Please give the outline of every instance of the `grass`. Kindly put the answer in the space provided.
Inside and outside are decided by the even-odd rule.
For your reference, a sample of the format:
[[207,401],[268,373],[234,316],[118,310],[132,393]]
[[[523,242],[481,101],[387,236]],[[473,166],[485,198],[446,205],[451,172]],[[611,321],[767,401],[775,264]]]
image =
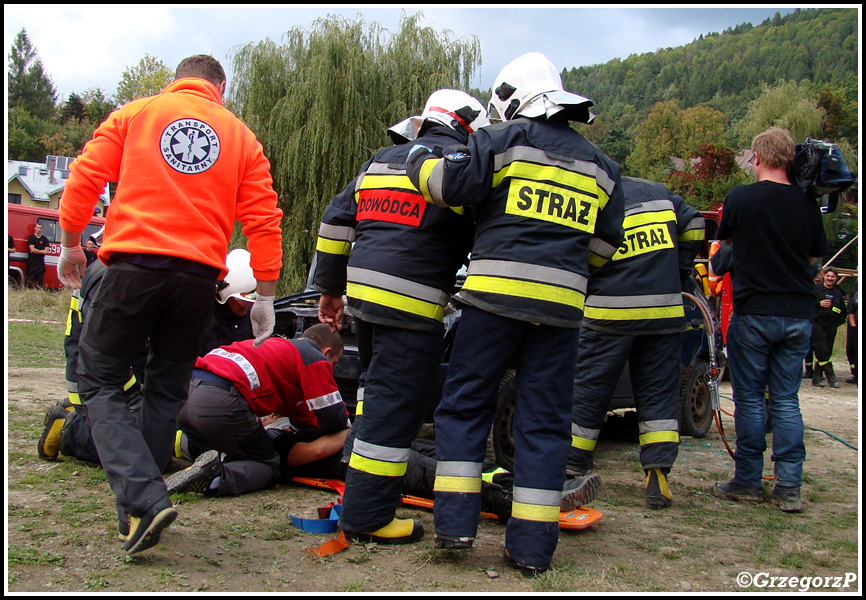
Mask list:
[[19,367],[44,368],[65,367],[65,357],[63,351],[63,344],[65,325],[70,304],[71,294],[68,290],[58,291],[7,288],[7,296],[8,304],[7,319],[20,319],[34,322],[7,322],[8,335],[7,366],[11,368]]

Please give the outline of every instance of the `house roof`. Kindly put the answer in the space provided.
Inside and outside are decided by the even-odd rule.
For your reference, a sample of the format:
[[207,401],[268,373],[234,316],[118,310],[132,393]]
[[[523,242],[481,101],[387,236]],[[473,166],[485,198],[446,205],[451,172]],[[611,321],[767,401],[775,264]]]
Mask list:
[[[65,188],[66,180],[63,176],[68,170],[54,169],[54,180],[49,179],[51,172],[47,163],[38,163],[22,161],[7,160],[7,184],[17,180],[27,191],[34,200],[48,202],[50,197]],[[109,189],[107,183],[105,189],[100,197],[104,205],[110,204]]]

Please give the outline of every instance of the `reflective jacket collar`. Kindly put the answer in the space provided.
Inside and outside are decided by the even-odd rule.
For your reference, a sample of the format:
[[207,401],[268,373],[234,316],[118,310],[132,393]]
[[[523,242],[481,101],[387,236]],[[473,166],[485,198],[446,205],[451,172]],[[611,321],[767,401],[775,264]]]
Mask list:
[[212,83],[204,79],[192,77],[188,77],[173,81],[162,90],[161,94],[180,92],[193,94],[214,102],[223,106],[223,100],[218,88]]

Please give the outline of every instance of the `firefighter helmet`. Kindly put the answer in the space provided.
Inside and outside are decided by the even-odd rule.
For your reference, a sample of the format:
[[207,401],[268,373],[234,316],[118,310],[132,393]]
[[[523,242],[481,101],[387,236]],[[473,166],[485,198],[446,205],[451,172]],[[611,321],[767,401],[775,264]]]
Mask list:
[[226,265],[228,269],[228,274],[218,285],[217,300],[222,304],[226,303],[230,296],[248,302],[254,301],[242,295],[255,291],[257,283],[250,265],[250,254],[247,250],[235,249],[230,252],[226,259]]
[[565,91],[562,86],[561,76],[552,63],[542,53],[530,52],[514,60],[501,70],[494,83],[494,87],[488,110],[491,119],[502,121],[511,120],[519,116],[531,118],[544,116],[549,117],[560,112],[566,119],[589,123],[595,118],[588,110],[594,103],[587,98]]
[[425,121],[430,120],[446,126],[457,131],[464,130],[468,135],[489,124],[486,111],[481,103],[470,95],[458,90],[448,89],[441,89],[432,93],[429,98],[421,115],[408,118],[393,126],[388,130],[388,134],[396,144],[407,142],[416,139]]

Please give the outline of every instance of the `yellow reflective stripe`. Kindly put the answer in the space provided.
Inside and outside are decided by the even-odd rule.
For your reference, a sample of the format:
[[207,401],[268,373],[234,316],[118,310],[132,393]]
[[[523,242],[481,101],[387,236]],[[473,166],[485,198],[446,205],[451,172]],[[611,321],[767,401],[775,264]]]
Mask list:
[[609,262],[609,259],[598,255],[592,252],[590,252],[588,256],[588,264],[593,267],[600,267]]
[[357,190],[366,189],[397,189],[417,193],[417,189],[412,183],[408,176],[404,175],[388,175],[372,174],[368,172],[362,179],[361,183]]
[[362,416],[363,414],[363,406],[364,402],[362,401],[358,401],[356,405],[356,416]]
[[79,394],[75,392],[68,392],[68,397],[70,402],[75,405],[81,405],[81,402]]
[[442,476],[436,475],[434,483],[434,492],[471,493],[480,493],[482,486],[482,478],[477,477]]
[[836,313],[841,313],[841,309],[837,307],[833,306],[835,307],[832,307],[832,311]]
[[492,186],[496,187],[507,177],[542,182],[548,181],[557,185],[581,191],[599,199],[599,211],[603,208],[609,197],[605,190],[599,186],[597,180],[593,177],[574,172],[554,166],[538,165],[515,160],[494,174]]
[[433,170],[441,159],[435,159],[431,158],[424,161],[419,172],[419,179],[420,191],[425,200],[429,203],[438,204],[437,200],[433,198],[429,188],[429,179]]
[[80,311],[80,300],[77,296],[72,296],[70,304],[70,309],[67,316],[67,324],[65,332],[65,336],[70,336],[72,327],[72,321],[73,313],[78,314],[78,322],[80,323],[82,319]]
[[824,366],[831,363],[831,361],[827,360],[829,361],[817,361],[817,363],[818,365],[823,367]]
[[126,383],[123,388],[123,391],[128,391],[136,382],[136,378],[133,374],[128,381]]
[[699,241],[705,239],[705,231],[702,229],[698,230],[690,230],[686,231],[678,236],[678,241]]
[[640,445],[644,445],[667,442],[678,443],[679,441],[679,436],[677,431],[658,431],[656,432],[650,432],[639,435],[639,441]]
[[393,292],[352,283],[347,283],[347,296],[360,300],[367,301],[439,321],[443,321],[444,315],[444,307],[431,303],[401,295]]
[[342,255],[348,256],[351,251],[351,242],[331,240],[325,238],[319,237],[316,244],[316,250],[329,254]]
[[589,451],[593,451],[596,444],[598,440],[592,440],[572,435],[572,439],[571,446],[574,448]]
[[529,504],[513,501],[512,504],[512,517],[524,520],[546,522],[558,522],[560,513],[559,506],[547,506],[543,505]]
[[632,215],[626,216],[623,221],[623,227],[626,231],[629,229],[649,224],[658,224],[672,221],[676,221],[676,214],[672,211],[666,210],[664,211],[658,211],[639,213]]
[[540,283],[477,275],[469,275],[462,288],[466,290],[498,294],[530,299],[547,301],[583,309],[585,298],[585,294],[578,291]]
[[684,316],[684,310],[682,306],[660,307],[624,308],[602,308],[587,306],[584,309],[584,316],[589,319],[610,320],[662,319],[665,318],[679,318]]
[[175,441],[174,454],[175,458],[182,459],[183,457],[181,442],[183,435],[183,431],[179,430],[176,433]]
[[384,461],[363,457],[353,452],[350,457],[349,466],[357,470],[378,476],[397,477],[404,475],[407,469],[407,462],[392,462]]

